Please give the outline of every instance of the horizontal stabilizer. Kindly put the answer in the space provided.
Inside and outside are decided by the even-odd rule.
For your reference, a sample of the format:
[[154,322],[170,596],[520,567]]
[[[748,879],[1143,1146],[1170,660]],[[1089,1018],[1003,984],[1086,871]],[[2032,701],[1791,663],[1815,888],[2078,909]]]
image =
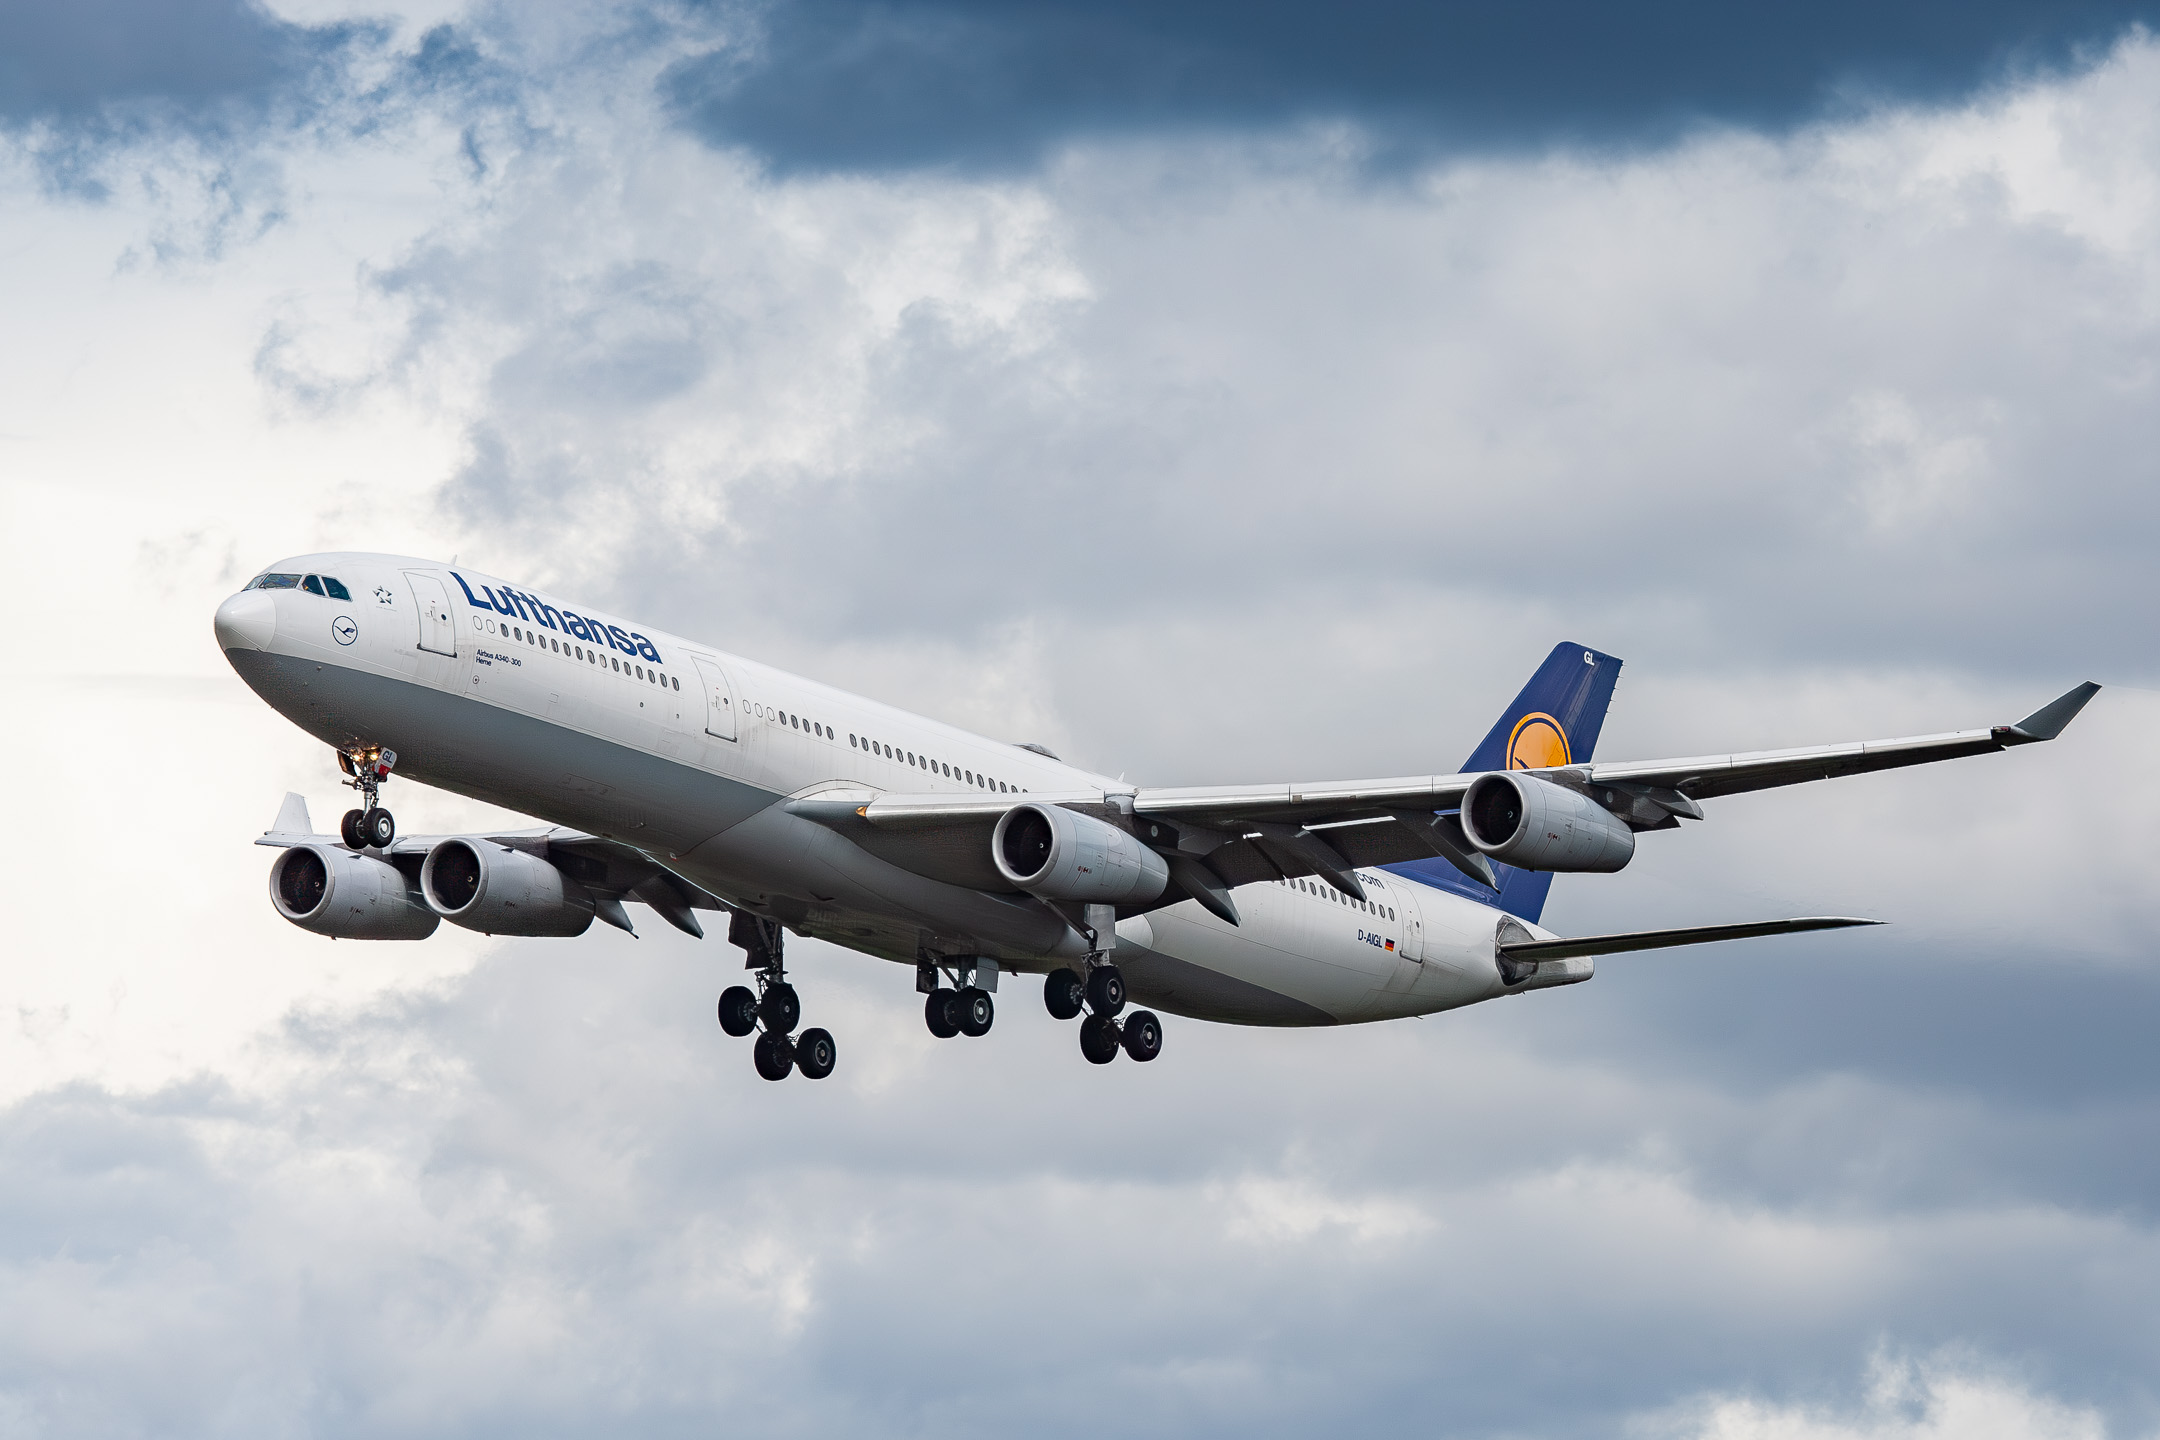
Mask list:
[[1807,917],[1760,922],[1694,927],[1548,940],[1534,940],[1500,944],[1497,949],[1508,958],[1523,961],[1552,960],[1667,948],[1743,938],[1883,924],[1878,920],[1844,917]]

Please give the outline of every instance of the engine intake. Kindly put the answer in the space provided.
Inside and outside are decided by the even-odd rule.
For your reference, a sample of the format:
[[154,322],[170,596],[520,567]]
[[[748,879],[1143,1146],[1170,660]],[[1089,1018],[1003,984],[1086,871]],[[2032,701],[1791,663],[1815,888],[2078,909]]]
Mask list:
[[429,851],[421,871],[421,892],[432,912],[464,928],[492,935],[527,937],[570,937],[582,934],[592,923],[595,911],[590,892],[543,859],[480,839],[454,838],[439,842]]
[[403,873],[381,859],[330,845],[308,844],[287,847],[274,862],[269,875],[270,896],[277,913],[301,929],[334,938],[380,940],[422,940],[433,934],[439,923],[438,917],[412,896]]
[[1127,832],[1094,817],[1056,806],[1022,803],[1003,814],[992,835],[992,859],[999,872],[1011,885],[1042,898],[1097,903],[1144,903],[1160,896],[1168,886],[1169,868],[1161,856]]
[[1627,866],[1634,852],[1634,832],[1618,817],[1579,793],[1523,772],[1493,772],[1478,777],[1464,794],[1461,815],[1465,835],[1478,850],[1495,860],[1520,868],[1537,871],[1613,873]]

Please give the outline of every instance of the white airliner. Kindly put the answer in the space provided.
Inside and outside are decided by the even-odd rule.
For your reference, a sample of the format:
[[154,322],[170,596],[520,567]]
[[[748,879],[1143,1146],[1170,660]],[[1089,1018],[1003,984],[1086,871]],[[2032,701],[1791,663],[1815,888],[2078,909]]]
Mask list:
[[[1825,917],[1564,939],[1536,926],[1553,872],[1617,872],[1632,858],[1636,834],[1702,818],[1699,800],[2052,740],[2100,688],[2087,682],[2014,725],[1895,740],[1648,762],[1591,762],[1621,661],[1575,644],[1558,645],[1458,774],[1180,789],[1135,786],[1066,764],[1041,746],[1000,742],[455,565],[381,554],[332,553],[283,560],[217,607],[214,631],[235,670],[271,707],[332,748],[361,799],[335,837],[313,834],[303,798],[290,794],[262,844],[282,848],[269,879],[272,905],[297,927],[339,939],[425,939],[443,921],[496,936],[577,936],[597,919],[630,932],[629,901],[700,937],[699,911],[722,912],[756,982],[721,995],[718,1020],[732,1036],[756,1033],[755,1068],[767,1079],[830,1074],[837,1053],[829,1032],[805,1029],[782,963],[787,930],[913,966],[930,1030],[943,1037],[989,1031],[1000,973],[1042,973],[1049,1013],[1077,1019],[1087,1060],[1154,1059],[1163,1041],[1159,1019],[1127,998],[1193,1018],[1251,1025],[1329,1025],[1420,1015],[1591,978],[1594,955],[1877,922]],[[378,789],[394,774],[540,817],[552,827],[507,833],[399,837]]]

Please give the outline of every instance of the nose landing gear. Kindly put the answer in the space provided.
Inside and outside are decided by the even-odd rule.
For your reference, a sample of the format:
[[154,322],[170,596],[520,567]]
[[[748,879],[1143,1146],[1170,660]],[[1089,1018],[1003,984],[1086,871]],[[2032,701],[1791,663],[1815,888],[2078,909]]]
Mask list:
[[398,759],[395,751],[378,747],[358,747],[337,752],[340,767],[350,778],[343,784],[360,792],[364,808],[347,811],[341,822],[341,838],[350,849],[386,848],[395,840],[396,828],[392,814],[378,803],[380,786],[387,781]]
[[757,991],[745,986],[730,986],[719,999],[718,1020],[725,1033],[740,1038],[762,1028],[752,1050],[756,1072],[766,1080],[779,1081],[796,1069],[810,1080],[828,1077],[836,1065],[836,1044],[828,1031],[817,1027],[803,1032],[799,1038],[791,1035],[801,1016],[801,1004],[795,988],[785,980],[782,956],[784,931],[777,921],[738,910],[731,914],[728,939],[747,952],[746,967],[757,971]]

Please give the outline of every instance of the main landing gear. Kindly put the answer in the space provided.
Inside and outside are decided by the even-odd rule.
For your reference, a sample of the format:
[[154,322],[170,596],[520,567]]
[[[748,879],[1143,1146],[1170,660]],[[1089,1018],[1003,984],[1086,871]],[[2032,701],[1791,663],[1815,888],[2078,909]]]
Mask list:
[[785,980],[782,959],[784,932],[779,922],[738,910],[731,914],[728,941],[747,951],[746,968],[758,971],[756,991],[744,986],[730,986],[718,1000],[719,1025],[731,1036],[742,1037],[761,1030],[753,1048],[754,1065],[760,1077],[777,1082],[796,1069],[809,1079],[821,1079],[831,1074],[837,1061],[834,1038],[823,1028],[813,1028],[796,1037],[792,1033],[801,1017],[800,1000],[793,986]]
[[[995,1019],[995,1004],[990,992],[996,986],[997,962],[981,957],[947,957],[943,960],[923,959],[917,963],[917,989],[925,995],[925,1023],[931,1033],[941,1039],[961,1035],[979,1037],[988,1033]],[[951,966],[956,988],[940,988],[942,967]]]
[[[1085,962],[1085,976],[1067,967],[1054,970],[1047,976],[1044,991],[1045,1007],[1054,1019],[1068,1020],[1090,1010],[1080,1029],[1080,1047],[1090,1064],[1109,1064],[1122,1051],[1138,1062],[1152,1061],[1160,1053],[1162,1038],[1161,1022],[1151,1011],[1137,1010],[1119,1020],[1128,998],[1120,969],[1107,961],[1107,950],[1092,950]],[[1107,907],[1088,906],[1091,934],[1098,940],[1114,934],[1110,928],[1115,914]]]
[[379,788],[388,779],[397,759],[395,751],[378,747],[358,747],[337,752],[340,767],[350,778],[343,784],[360,792],[364,807],[346,812],[341,821],[341,838],[350,849],[387,848],[393,841],[397,832],[391,812],[379,805]]

